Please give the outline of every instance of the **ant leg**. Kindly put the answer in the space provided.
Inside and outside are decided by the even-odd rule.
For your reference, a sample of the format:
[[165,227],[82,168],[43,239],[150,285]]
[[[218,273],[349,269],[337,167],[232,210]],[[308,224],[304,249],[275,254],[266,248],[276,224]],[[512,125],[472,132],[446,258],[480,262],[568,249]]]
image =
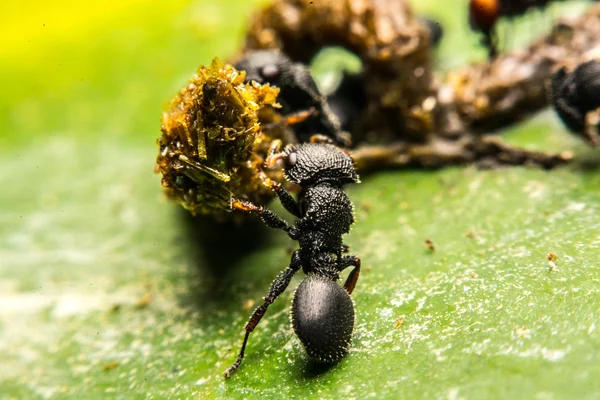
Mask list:
[[491,27],[482,31],[483,37],[481,40],[482,45],[487,48],[488,52],[488,56],[489,60],[495,59],[498,55],[498,37],[495,31],[495,27]]
[[600,147],[600,107],[598,109],[588,113],[585,118],[586,124],[584,131],[584,137],[590,146],[595,147]]
[[312,108],[291,113],[287,115],[280,120],[276,122],[271,123],[264,126],[264,130],[272,130],[297,124],[303,122],[309,118],[318,115],[317,111],[314,107],[310,107]]
[[334,145],[337,144],[333,139],[329,137],[322,134],[315,134],[310,137],[309,142],[313,144],[318,143],[318,144],[322,143],[326,144],[330,144]]
[[278,160],[284,157],[286,153],[280,152],[280,150],[283,142],[279,139],[275,139],[271,144],[269,151],[265,160],[264,167],[266,168],[270,168],[274,166]]
[[329,137],[322,134],[316,134],[312,135],[309,139],[309,143],[314,144],[328,144],[338,146],[342,146],[338,148],[352,157],[352,153],[348,149],[352,144],[350,136],[347,132],[341,132],[335,136],[335,140]]
[[287,223],[271,211],[264,208],[256,205],[248,201],[238,200],[232,199],[230,205],[231,209],[240,210],[246,212],[253,213],[261,218],[264,223],[268,226],[275,229],[281,229],[288,232],[293,228],[289,226],[288,227]]
[[278,275],[271,285],[267,296],[265,296],[263,305],[259,306],[254,312],[246,325],[245,330],[246,331],[242,346],[236,360],[233,365],[224,372],[224,377],[229,377],[240,365],[243,359],[245,350],[249,336],[258,324],[264,315],[269,305],[273,303],[277,297],[283,293],[288,286],[293,276],[301,268],[301,261],[298,249],[292,254],[292,258],[289,267]]
[[[350,137],[349,133],[341,131],[336,134],[334,139],[322,134],[315,134],[310,137],[309,142],[314,144],[315,143],[332,144],[330,145],[342,146],[341,150],[343,150],[350,147],[352,143]],[[349,154],[347,150],[345,152]]]
[[[289,114],[279,121],[265,125],[264,130],[272,130],[301,123],[311,117],[318,115],[317,110],[313,107],[306,110],[303,110]],[[264,168],[271,168],[281,159],[286,157],[286,153],[279,151],[282,144],[281,140],[278,139],[273,141],[264,164]]]
[[493,32],[489,33],[488,39],[489,47],[489,57],[490,59],[494,59],[498,56],[499,52],[499,37],[495,29]]
[[287,115],[283,120],[286,126],[288,126],[304,122],[307,119],[318,115],[318,111],[313,107],[304,110],[298,111]]
[[349,267],[353,266],[354,268],[348,276],[344,285],[345,290],[350,294],[352,293],[356,285],[359,276],[361,265],[361,260],[354,256],[345,256],[340,259],[339,270],[341,271]]
[[291,194],[285,190],[281,184],[272,180],[265,175],[263,171],[259,171],[259,176],[263,184],[268,187],[276,193],[281,203],[287,211],[298,218],[302,218],[300,208],[298,204]]

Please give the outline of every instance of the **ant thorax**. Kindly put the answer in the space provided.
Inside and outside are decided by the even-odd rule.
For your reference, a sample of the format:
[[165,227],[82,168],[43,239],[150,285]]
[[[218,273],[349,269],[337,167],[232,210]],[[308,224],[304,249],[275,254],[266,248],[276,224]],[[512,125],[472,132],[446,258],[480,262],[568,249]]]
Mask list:
[[352,204],[347,195],[341,187],[332,184],[328,182],[324,182],[317,185],[309,187],[304,190],[300,194],[299,199],[304,212],[304,217],[297,221],[296,226],[301,229],[320,231],[331,237],[338,237],[349,232],[350,228],[354,221]]

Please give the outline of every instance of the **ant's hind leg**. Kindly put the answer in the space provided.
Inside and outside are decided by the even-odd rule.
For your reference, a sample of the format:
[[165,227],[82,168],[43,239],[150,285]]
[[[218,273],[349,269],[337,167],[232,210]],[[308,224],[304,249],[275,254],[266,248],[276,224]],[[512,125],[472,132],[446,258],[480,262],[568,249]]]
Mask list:
[[264,315],[269,305],[273,303],[277,297],[283,293],[288,286],[293,276],[301,267],[301,262],[298,249],[292,255],[290,266],[278,275],[271,285],[267,296],[265,296],[263,305],[259,306],[254,312],[246,325],[245,330],[246,331],[242,346],[236,360],[233,365],[224,372],[224,377],[229,377],[233,371],[237,370],[243,359],[245,350],[250,333],[254,330]]
[[344,285],[344,289],[350,294],[352,293],[356,285],[360,272],[361,264],[361,260],[354,256],[345,256],[341,258],[339,265],[339,270],[341,271],[349,267],[355,267],[348,276]]

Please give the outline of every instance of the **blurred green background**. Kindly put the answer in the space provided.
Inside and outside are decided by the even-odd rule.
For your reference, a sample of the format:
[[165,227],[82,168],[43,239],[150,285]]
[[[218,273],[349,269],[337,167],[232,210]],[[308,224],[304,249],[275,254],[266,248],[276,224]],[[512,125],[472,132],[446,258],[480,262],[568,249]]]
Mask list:
[[[250,341],[245,362],[233,378],[224,382],[220,373],[234,361],[246,319],[278,271],[286,267],[293,244],[281,235],[254,226],[246,230],[193,221],[162,197],[159,179],[153,172],[161,110],[199,66],[218,56],[225,60],[240,46],[247,21],[259,1],[107,1],[100,4],[58,0],[51,3],[36,1],[3,4],[0,19],[0,228],[0,392],[3,398],[429,398],[600,399],[599,278],[600,221],[598,155],[567,134],[552,113],[546,112],[505,134],[511,143],[547,151],[574,150],[579,160],[573,166],[549,172],[520,168],[487,171],[453,168],[437,171],[391,171],[367,177],[349,192],[356,205],[357,223],[346,241],[366,266],[353,296],[358,316],[350,355],[327,372],[311,367],[289,325],[290,288],[272,307]],[[412,1],[419,11],[440,20],[447,32],[437,57],[442,70],[485,57],[466,23],[466,0]],[[506,46],[515,45],[547,30],[555,16],[584,7],[579,4],[531,16],[511,27]],[[558,253],[558,270],[550,273],[545,256],[549,250]],[[437,249],[430,254],[422,242],[430,237]],[[316,75],[322,79],[328,72],[316,66]]]

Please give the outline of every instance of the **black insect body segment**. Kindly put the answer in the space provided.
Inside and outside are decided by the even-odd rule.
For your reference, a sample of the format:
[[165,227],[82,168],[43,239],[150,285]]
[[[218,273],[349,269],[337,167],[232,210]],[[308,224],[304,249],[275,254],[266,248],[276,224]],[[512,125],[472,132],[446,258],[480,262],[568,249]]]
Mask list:
[[554,74],[552,78],[552,103],[554,108],[561,119],[570,131],[584,137],[591,145],[600,146],[600,139],[598,136],[598,123],[594,126],[588,126],[586,120],[588,113],[592,112],[600,108],[600,61],[590,61],[580,65],[570,73],[563,67]]
[[284,152],[286,163],[285,170],[285,174],[288,180],[304,187],[323,182],[328,182],[340,187],[345,184],[351,183],[355,183],[359,181],[358,175],[354,167],[353,161],[348,154],[332,146],[324,144],[308,144],[300,146],[290,146]]
[[315,134],[320,134],[329,138],[338,145],[346,147],[350,145],[349,136],[342,131],[340,123],[329,108],[325,97],[320,92],[308,68],[303,64],[294,62],[281,52],[273,50],[262,50],[249,53],[246,57],[235,64],[236,69],[246,71],[246,82],[256,81],[261,84],[267,83],[276,86],[280,89],[278,100],[282,107],[280,111],[284,114],[292,114],[310,110],[314,110],[313,115],[302,122],[294,125],[294,131],[298,142],[302,143],[307,142]]
[[331,362],[340,359],[345,353],[346,349],[349,344],[354,323],[354,308],[349,295],[341,286],[329,278],[316,274],[310,274],[298,287],[295,294],[292,307],[292,314],[293,328],[304,345],[309,356],[321,362]]
[[297,222],[296,227],[299,232],[306,232],[306,234],[297,237],[301,245],[305,242],[315,250],[337,252],[341,249],[342,243],[341,236],[349,232],[349,228],[353,222],[352,204],[346,195],[340,188],[325,182],[308,188],[301,194],[303,204],[299,205],[306,208],[301,210],[302,218]]
[[[232,208],[260,216],[264,223],[270,227],[285,230],[293,240],[299,241],[299,249],[292,254],[290,266],[274,280],[263,304],[256,309],[246,326],[244,341],[236,362],[224,373],[228,376],[241,364],[249,336],[261,319],[270,304],[285,291],[295,273],[301,269],[308,275],[298,288],[295,294],[292,309],[292,322],[295,331],[310,357],[318,362],[336,362],[348,351],[354,323],[354,308],[349,296],[355,287],[360,271],[360,258],[341,255],[349,250],[342,242],[342,235],[348,233],[353,222],[353,206],[343,189],[344,184],[359,182],[350,156],[333,145],[317,143],[306,143],[287,147],[282,153],[272,154],[266,165],[272,165],[274,159],[283,159],[286,178],[290,181],[302,187],[296,200],[279,184],[263,176],[264,184],[274,190],[286,210],[298,218],[292,227],[270,211],[246,201],[232,200]],[[338,283],[340,273],[348,267],[353,267],[342,288]]]
[[352,132],[357,128],[356,124],[359,117],[368,104],[367,94],[364,86],[365,82],[364,76],[360,73],[351,73],[344,71],[342,79],[335,91],[327,96],[327,101],[330,109],[336,116],[340,122],[342,129],[346,131]]

